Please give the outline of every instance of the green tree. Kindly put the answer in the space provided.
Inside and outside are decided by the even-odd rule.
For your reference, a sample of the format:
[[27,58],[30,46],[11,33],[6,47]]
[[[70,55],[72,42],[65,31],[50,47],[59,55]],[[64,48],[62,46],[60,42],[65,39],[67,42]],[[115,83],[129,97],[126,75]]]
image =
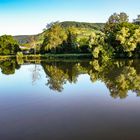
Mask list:
[[129,22],[129,17],[126,13],[122,12],[119,14],[119,21],[120,19],[119,23],[128,22]]
[[19,51],[20,51],[19,45],[18,44],[16,40],[13,40],[15,39],[11,36],[5,35],[1,36],[0,37],[0,54],[3,55],[13,55],[17,53]]
[[78,49],[76,40],[79,33],[79,29],[73,26],[71,27],[66,28],[67,34],[67,39],[64,44],[63,47],[63,51],[70,53],[69,52],[71,53],[72,51],[73,53],[78,52]]
[[106,33],[113,32],[116,25],[120,23],[128,22],[129,20],[129,18],[127,14],[123,12],[119,13],[121,14],[115,13],[109,17],[109,18],[106,24],[105,25],[104,30]]
[[126,13],[122,13],[118,14],[116,13],[112,15],[111,15],[108,21],[105,26],[105,31],[106,37],[105,42],[107,42],[111,49],[113,53],[112,53],[114,57],[131,57],[137,54],[138,54],[139,50],[140,50],[139,48],[140,40],[139,42],[140,34],[140,30],[139,26],[132,23],[129,23],[128,17]]
[[63,42],[67,40],[67,34],[64,28],[63,29],[59,23],[55,23],[57,24],[53,24],[52,27],[49,28],[46,32],[44,41],[42,45],[41,51],[44,52],[49,52],[49,51],[51,52],[56,53],[57,49],[60,49],[63,43]]
[[123,51],[126,52],[131,52],[135,50],[138,44],[139,42],[140,44],[140,27],[139,29],[135,29],[133,33],[131,33],[129,28],[124,27],[123,26],[121,30],[117,32],[116,36],[116,40],[119,41],[123,48]]
[[109,48],[107,44],[105,42],[105,34],[100,32],[101,33],[97,33],[93,32],[91,36],[89,38],[89,46],[93,55],[94,58],[104,58],[102,59],[106,60],[111,57],[112,53],[111,55],[112,51],[111,48]]

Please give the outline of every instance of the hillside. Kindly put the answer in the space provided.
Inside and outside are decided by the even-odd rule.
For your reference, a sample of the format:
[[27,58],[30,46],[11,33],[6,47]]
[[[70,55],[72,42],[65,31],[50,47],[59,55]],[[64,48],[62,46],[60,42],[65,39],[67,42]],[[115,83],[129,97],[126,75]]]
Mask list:
[[73,26],[79,28],[88,28],[96,30],[101,30],[99,31],[103,30],[105,23],[90,23],[82,22],[68,21],[64,21],[66,22],[61,22],[61,25],[64,27],[69,27]]
[[[92,30],[96,30],[101,31],[103,28],[105,24],[103,23],[94,23],[78,22],[70,21],[67,21],[59,23],[63,26],[62,27],[66,28],[69,27],[73,27],[71,26],[79,28],[85,28],[89,30],[91,29]],[[31,38],[35,38],[36,41],[37,39],[37,44],[40,44],[42,42],[44,33],[43,31],[41,34],[35,35],[26,35],[14,36],[14,37],[18,42],[20,45],[24,45],[26,46],[31,42]]]
[[24,45],[22,44],[27,44],[32,40],[30,39],[36,35],[20,35],[18,36],[14,36],[14,39],[17,40],[19,44]]

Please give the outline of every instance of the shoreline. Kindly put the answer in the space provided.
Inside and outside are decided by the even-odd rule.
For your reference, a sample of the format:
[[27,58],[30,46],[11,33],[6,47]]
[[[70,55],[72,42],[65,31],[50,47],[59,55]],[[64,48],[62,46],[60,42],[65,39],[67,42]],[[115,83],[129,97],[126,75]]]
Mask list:
[[[73,53],[75,54],[52,54],[48,53],[50,54],[35,54],[37,55],[31,54],[27,55],[23,55],[23,57],[19,57],[19,59],[30,60],[30,61],[37,60],[55,60],[59,61],[58,60],[62,61],[67,60],[85,60],[83,59],[89,60],[93,59],[93,58],[92,54],[85,54],[81,53],[77,54]],[[16,59],[17,57],[17,55],[0,55],[0,61],[5,60],[12,59]],[[117,57],[113,58],[109,58],[112,59],[122,59],[120,60],[124,59],[122,60],[129,59],[140,59],[139,57]]]

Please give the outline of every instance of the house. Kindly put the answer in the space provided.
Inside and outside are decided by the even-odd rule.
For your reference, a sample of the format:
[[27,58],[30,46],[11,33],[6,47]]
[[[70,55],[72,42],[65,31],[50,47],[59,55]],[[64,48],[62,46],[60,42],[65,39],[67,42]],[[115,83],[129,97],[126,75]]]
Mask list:
[[20,46],[21,51],[22,49],[23,54],[30,54],[30,49],[24,46]]
[[135,19],[134,18],[133,23],[140,25],[140,15],[138,15],[137,19]]

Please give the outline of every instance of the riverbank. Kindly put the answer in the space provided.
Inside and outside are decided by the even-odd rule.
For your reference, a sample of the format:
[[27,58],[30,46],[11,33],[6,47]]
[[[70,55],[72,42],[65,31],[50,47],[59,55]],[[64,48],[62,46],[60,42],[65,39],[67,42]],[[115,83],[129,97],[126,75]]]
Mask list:
[[0,60],[5,60],[13,58],[17,58],[16,57],[15,55],[7,55],[3,56],[0,56]]
[[[39,59],[45,59],[50,60],[59,59],[63,60],[61,59],[91,59],[92,58],[92,54],[46,54],[42,55],[39,54],[35,55],[23,55],[23,57],[21,58],[30,60]],[[5,56],[0,56],[0,60],[5,60],[13,58],[16,58],[16,55],[7,55]]]
[[44,54],[46,55],[41,55],[41,58],[44,59],[51,59],[49,60],[54,59],[85,59],[86,58],[91,59],[92,58],[92,54]]

